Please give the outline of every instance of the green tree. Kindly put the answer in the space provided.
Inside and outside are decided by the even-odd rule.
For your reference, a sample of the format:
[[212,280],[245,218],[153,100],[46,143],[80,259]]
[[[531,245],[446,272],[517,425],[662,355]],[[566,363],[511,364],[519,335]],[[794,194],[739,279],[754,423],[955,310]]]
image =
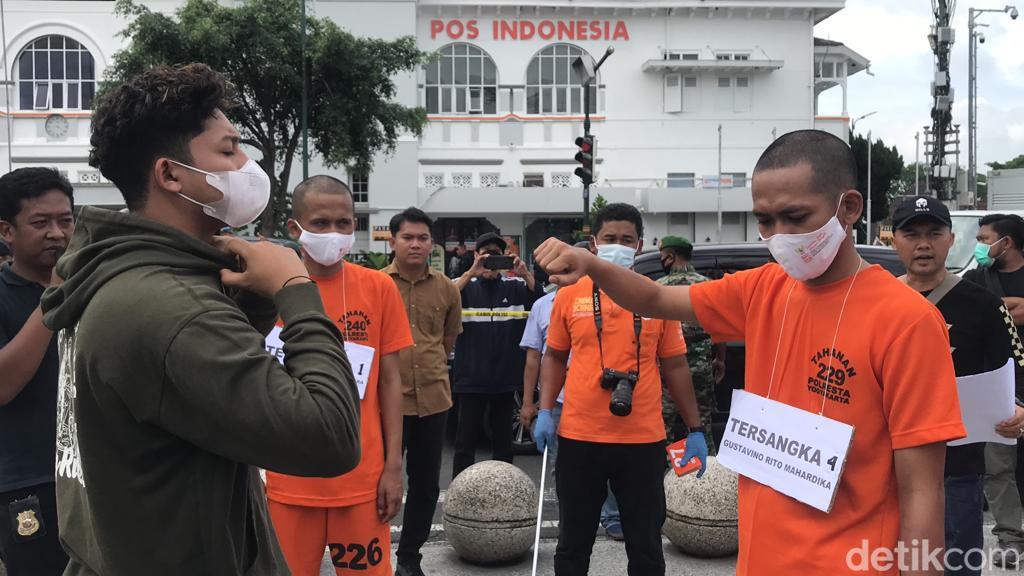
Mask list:
[[[888,147],[879,139],[873,139],[871,153],[872,172],[871,179],[872,212],[871,217],[872,222],[880,222],[888,217],[892,198],[900,194],[904,175],[904,160],[895,147]],[[851,144],[858,166],[858,180],[860,184],[860,190],[866,197],[867,191],[868,142],[865,137],[851,134]],[[913,173],[911,172],[911,190],[913,187]]]
[[[263,152],[259,163],[271,178],[273,197],[259,221],[265,236],[283,229],[290,207],[289,181],[301,143],[303,54],[301,48],[301,0],[250,0],[228,8],[213,0],[189,0],[172,15],[155,12],[132,0],[118,0],[115,11],[130,21],[123,33],[128,46],[116,54],[104,78],[104,90],[155,65],[203,62],[224,73],[235,86],[239,105],[227,113],[248,143]],[[393,79],[398,73],[415,70],[431,56],[419,50],[412,36],[390,41],[354,37],[326,18],[307,18],[305,65],[308,71],[308,129],[312,147],[330,168],[344,167],[349,173],[369,171],[376,153],[392,153],[398,136],[405,131],[420,135],[427,121],[425,111],[395,103],[396,87]]]
[[1024,153],[1007,162],[992,162],[986,164],[993,170],[998,170],[1017,169],[1024,168]]
[[[910,196],[927,195],[926,183],[927,183],[926,175],[929,168],[926,164],[920,164],[920,171],[919,178],[917,171],[918,163],[911,163],[904,166],[899,179],[893,182],[891,192],[891,197]],[[915,183],[919,187],[915,190]]]

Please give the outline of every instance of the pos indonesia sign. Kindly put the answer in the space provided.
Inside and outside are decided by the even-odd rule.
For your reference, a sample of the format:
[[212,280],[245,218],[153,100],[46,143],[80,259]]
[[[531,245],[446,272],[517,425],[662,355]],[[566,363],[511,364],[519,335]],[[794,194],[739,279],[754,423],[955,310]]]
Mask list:
[[475,20],[449,19],[432,19],[430,23],[431,40],[442,37],[452,40],[479,40],[482,33],[490,34],[488,39],[498,41],[506,40],[521,41],[537,40],[552,41],[630,41],[630,34],[626,23],[621,20],[544,20],[536,21],[515,19],[509,20],[495,20],[488,22],[482,22]]
[[850,425],[741,390],[734,390],[729,418],[718,455],[718,463],[737,473],[824,512],[830,512],[839,486],[855,429]]

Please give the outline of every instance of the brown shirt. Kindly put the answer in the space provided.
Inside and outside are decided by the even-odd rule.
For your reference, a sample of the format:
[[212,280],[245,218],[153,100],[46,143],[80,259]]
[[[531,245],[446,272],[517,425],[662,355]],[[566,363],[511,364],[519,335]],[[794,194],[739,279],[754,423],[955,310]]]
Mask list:
[[426,416],[443,412],[452,406],[447,360],[447,354],[444,348],[444,338],[456,336],[462,332],[462,315],[461,295],[453,282],[445,276],[428,267],[425,275],[415,281],[411,281],[401,276],[395,263],[382,270],[395,281],[406,307],[415,345],[399,352],[401,371],[404,415]]

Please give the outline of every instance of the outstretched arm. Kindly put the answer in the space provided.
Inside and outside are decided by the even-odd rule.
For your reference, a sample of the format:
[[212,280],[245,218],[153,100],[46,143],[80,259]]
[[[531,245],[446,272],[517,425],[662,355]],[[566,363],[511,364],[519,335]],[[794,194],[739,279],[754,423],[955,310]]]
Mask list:
[[535,259],[550,275],[549,280],[560,286],[572,285],[585,275],[589,275],[611,299],[628,310],[646,317],[674,320],[691,321],[697,320],[690,301],[688,286],[663,286],[630,270],[601,260],[587,250],[572,247],[551,237],[535,251]]

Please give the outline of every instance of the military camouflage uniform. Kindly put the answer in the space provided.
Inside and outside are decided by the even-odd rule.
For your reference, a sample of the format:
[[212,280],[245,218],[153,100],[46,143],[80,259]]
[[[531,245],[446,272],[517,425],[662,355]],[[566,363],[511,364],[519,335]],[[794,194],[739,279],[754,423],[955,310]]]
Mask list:
[[[683,323],[683,331],[687,349],[687,360],[689,364],[700,416],[709,450],[710,455],[715,455],[715,444],[711,428],[712,412],[716,409],[715,384],[712,367],[712,351],[713,345],[710,337],[697,323]],[[697,272],[691,265],[681,271],[675,270],[658,281],[661,285],[690,285],[709,280]],[[679,439],[674,436],[672,429],[679,415],[672,398],[666,387],[663,391],[663,415],[668,439],[670,443]]]

